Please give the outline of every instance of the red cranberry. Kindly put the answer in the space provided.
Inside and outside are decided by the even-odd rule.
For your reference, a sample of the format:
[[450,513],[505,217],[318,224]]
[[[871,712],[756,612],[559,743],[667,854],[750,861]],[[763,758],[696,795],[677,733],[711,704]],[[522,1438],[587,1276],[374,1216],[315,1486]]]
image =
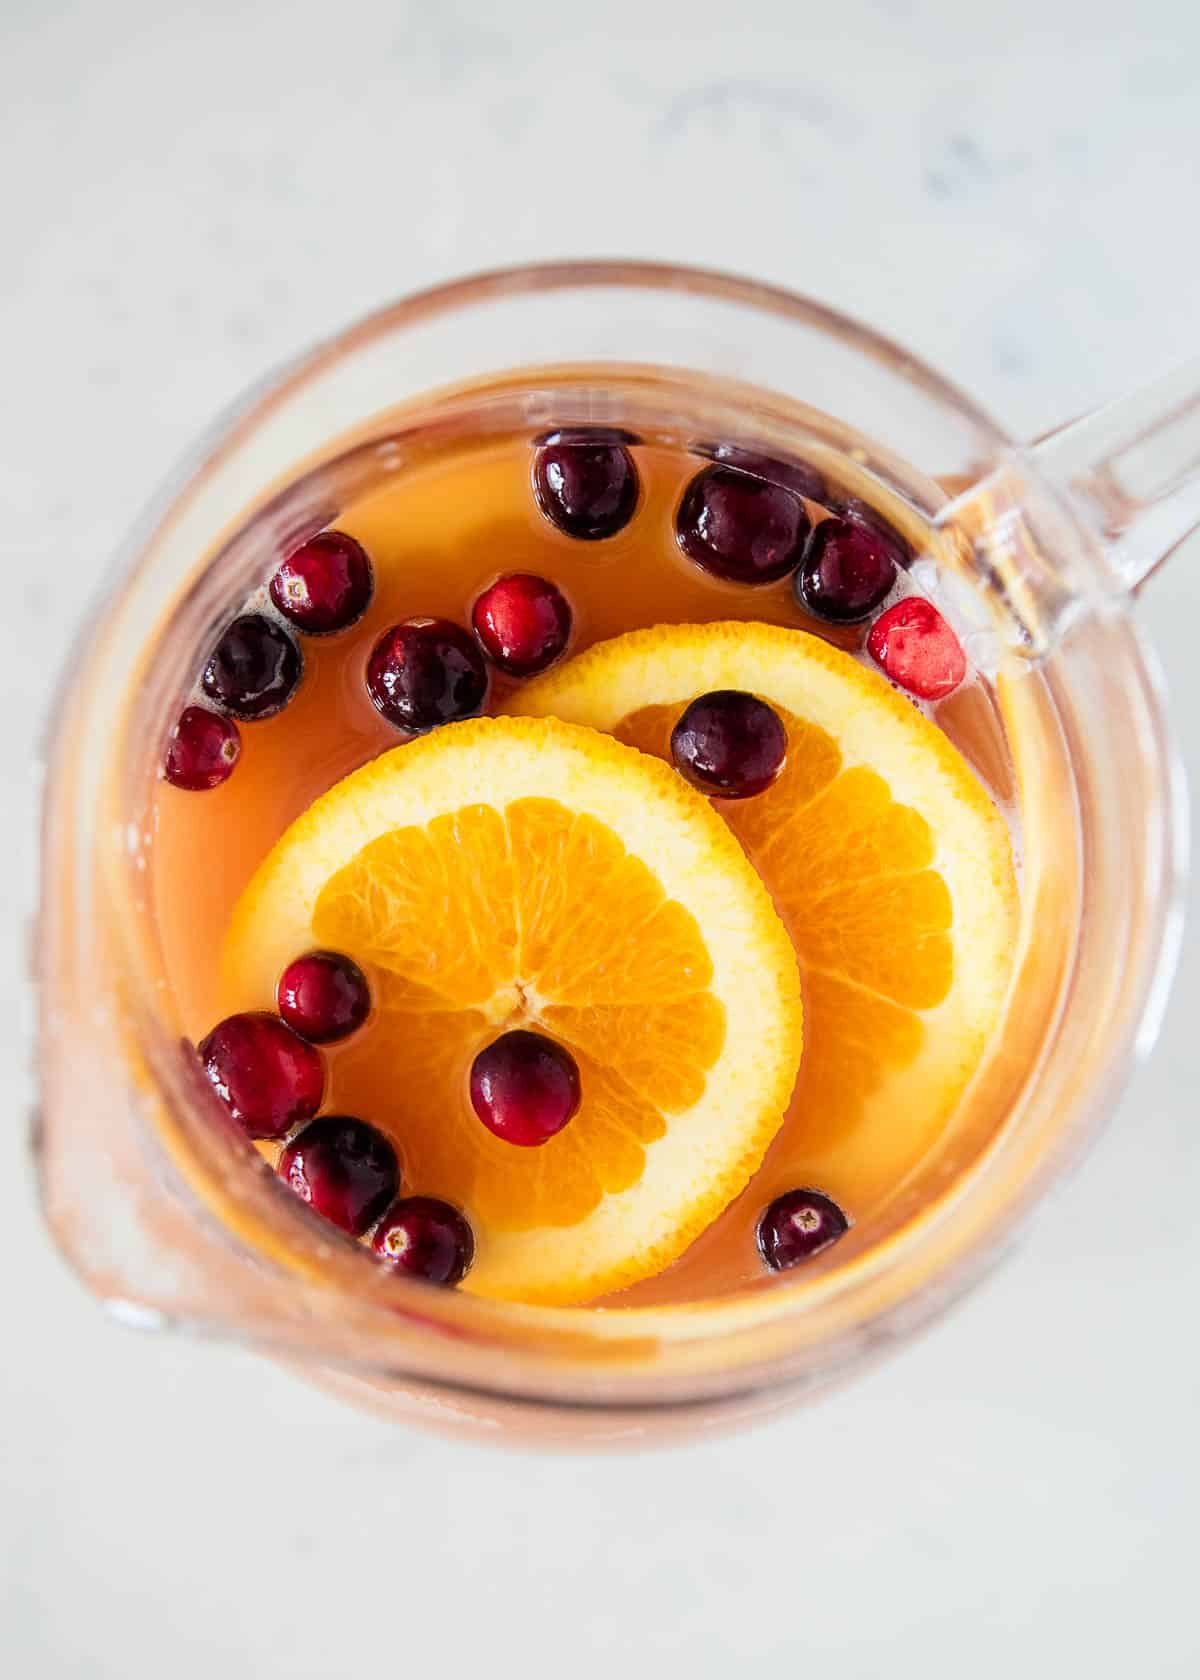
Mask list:
[[398,728],[417,733],[479,714],[487,697],[488,677],[485,662],[471,635],[454,623],[439,619],[411,619],[389,629],[378,639],[368,661],[366,681],[370,698],[384,717]]
[[280,1015],[293,1030],[312,1043],[328,1043],[344,1038],[361,1026],[369,1013],[370,999],[368,984],[360,968],[349,958],[337,952],[317,950],[296,959],[285,969],[277,987],[277,1003]]
[[676,768],[694,786],[709,796],[733,799],[753,796],[765,790],[776,778],[784,762],[787,740],[785,727],[774,709],[753,695],[737,691],[717,691],[699,697],[686,708],[671,734],[671,751]]
[[839,1239],[849,1227],[849,1221],[837,1204],[821,1192],[809,1189],[797,1189],[781,1195],[769,1205],[760,1218],[757,1229],[757,1242],[764,1262],[772,1270],[785,1270],[817,1254]]
[[302,663],[298,647],[277,623],[262,614],[246,614],[234,620],[223,633],[203,673],[202,684],[205,692],[222,710],[244,720],[257,720],[271,715],[287,704],[300,680]]
[[635,511],[639,494],[639,481],[634,461],[625,445],[628,435],[597,428],[579,428],[557,432],[542,440],[534,458],[533,481],[535,496],[544,516],[567,535],[580,540],[600,540],[613,536],[628,524]]
[[237,763],[241,749],[240,736],[235,722],[198,706],[189,706],[184,709],[169,740],[164,759],[163,776],[173,786],[192,791],[210,790],[220,785],[229,777]]
[[795,585],[799,602],[819,617],[835,622],[854,622],[869,616],[894,586],[898,568],[905,558],[881,531],[855,520],[834,517],[820,523],[813,532]]
[[726,443],[711,444],[701,443],[692,446],[694,451],[718,463],[747,472],[771,483],[778,484],[809,500],[825,504],[829,495],[828,484],[823,474],[812,464],[798,458],[776,456]]
[[470,1073],[470,1096],[475,1112],[484,1125],[498,1137],[516,1145],[533,1146],[545,1143],[568,1123],[580,1106],[580,1080],[577,1065],[567,1050],[554,1041],[538,1033],[520,1029],[507,1032],[476,1056]]
[[676,516],[677,541],[685,553],[702,568],[725,580],[746,584],[766,584],[784,577],[798,566],[812,524],[800,498],[790,490],[750,473],[725,466],[713,466],[696,475],[685,492]]
[[963,681],[967,668],[965,654],[957,637],[942,615],[924,597],[912,596],[900,601],[883,613],[871,628],[867,643],[869,652],[895,684],[921,699],[934,701],[944,699]]
[[549,666],[564,650],[571,630],[571,610],[565,598],[555,585],[535,575],[516,573],[503,576],[480,595],[472,608],[472,625],[478,641],[491,660],[506,673],[520,677],[533,675]]
[[399,1270],[433,1283],[449,1285],[457,1284],[469,1269],[474,1256],[474,1238],[470,1225],[462,1214],[448,1203],[431,1197],[416,1196],[396,1201],[382,1219],[372,1238],[372,1246],[376,1254]]
[[395,1149],[379,1131],[356,1117],[325,1115],[313,1121],[290,1142],[280,1159],[277,1171],[292,1191],[330,1221],[356,1237],[362,1234],[391,1202],[399,1187],[400,1173]]
[[242,1013],[224,1019],[201,1041],[198,1050],[206,1075],[236,1121],[250,1138],[279,1138],[297,1124],[313,1117],[320,1105],[324,1089],[324,1071],[320,1053],[274,1016],[266,1013]]
[[311,635],[337,632],[356,622],[366,610],[373,594],[373,576],[370,560],[361,545],[351,537],[338,531],[324,531],[311,539],[284,560],[270,582],[270,595],[277,609],[301,631]]

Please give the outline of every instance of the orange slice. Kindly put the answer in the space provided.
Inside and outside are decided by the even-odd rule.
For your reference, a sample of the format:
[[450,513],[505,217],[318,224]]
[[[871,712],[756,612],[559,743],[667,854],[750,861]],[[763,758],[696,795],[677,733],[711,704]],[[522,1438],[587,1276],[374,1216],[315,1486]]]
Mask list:
[[[382,756],[337,784],[283,834],[236,906],[222,958],[224,1002],[230,1010],[270,1007],[278,976],[290,960],[315,945],[352,955],[371,976],[375,1009],[364,1030],[330,1057],[329,1110],[357,1114],[384,1129],[399,1151],[405,1192],[440,1196],[465,1209],[475,1231],[477,1258],[462,1287],[499,1298],[576,1303],[648,1275],[674,1259],[747,1183],[779,1125],[797,1073],[801,1030],[798,971],[787,934],[744,854],[707,802],[657,761],[592,731],[549,720],[495,718],[452,725]],[[582,1107],[565,1129],[536,1149],[513,1146],[485,1130],[469,1106],[468,1077],[473,1057],[503,1029],[530,1025],[568,1045],[581,1069]]]
[[755,1195],[757,1202],[797,1182],[816,1185],[860,1208],[892,1189],[943,1129],[979,1060],[1004,1004],[1016,934],[1017,896],[1010,840],[1004,820],[957,749],[927,718],[876,674],[811,634],[754,623],[716,623],[640,630],[602,643],[513,694],[512,710],[587,724],[669,761],[669,732],[685,706],[699,694],[722,689],[748,690],[776,707],[788,731],[787,757],[778,782],[754,799],[713,802],[744,845],[776,902],[799,955],[804,986],[806,1049],[792,1105]]

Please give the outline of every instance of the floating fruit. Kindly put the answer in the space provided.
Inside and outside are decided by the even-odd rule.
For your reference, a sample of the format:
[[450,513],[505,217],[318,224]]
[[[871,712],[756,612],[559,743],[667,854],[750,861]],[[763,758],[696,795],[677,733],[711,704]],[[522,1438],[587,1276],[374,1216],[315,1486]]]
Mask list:
[[[273,997],[277,974],[314,943],[346,954],[373,974],[371,1022],[337,1054],[336,1104],[365,1115],[391,1139],[404,1163],[405,1189],[461,1207],[473,1227],[477,1254],[464,1288],[491,1296],[548,1302],[582,1301],[658,1270],[677,1256],[745,1185],[776,1131],[800,1063],[800,1007],[795,955],[766,892],[721,817],[670,768],[599,733],[547,719],[487,718],[451,726],[381,756],[333,787],[287,830],[242,894],[224,949],[225,990],[231,1007],[252,1007]],[[470,1071],[481,1051],[519,1030],[555,1041],[579,1070],[579,1111],[537,1148],[516,1147],[481,1124],[470,1102]]]

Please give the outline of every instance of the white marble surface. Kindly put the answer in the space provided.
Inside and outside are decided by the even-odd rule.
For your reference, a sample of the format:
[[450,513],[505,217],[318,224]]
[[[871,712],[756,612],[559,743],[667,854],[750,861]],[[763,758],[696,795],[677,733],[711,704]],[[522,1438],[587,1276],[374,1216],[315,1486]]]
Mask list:
[[[1200,954],[1192,937],[1159,1047],[1087,1167],[1045,1210],[1018,1259],[936,1332],[836,1401],[748,1435],[647,1460],[495,1456],[362,1420],[245,1354],[118,1331],[80,1293],[38,1230],[23,1154],[28,1085],[15,1004],[32,798],[24,761],[62,649],[104,559],[162,473],[212,412],[262,368],[387,296],[470,267],[548,255],[634,253],[730,266],[814,292],[893,331],[975,391],[1016,431],[1036,432],[1197,346],[1200,15],[1189,0],[1013,0],[992,9],[952,0],[593,5],[538,0],[173,6],[144,0],[0,0],[0,559],[0,702],[7,725],[0,784],[8,824],[0,886],[6,1004],[0,1022],[0,1252],[5,1280],[0,1392],[0,1664],[19,1680],[226,1680],[368,1671],[600,1675],[766,1671],[858,1678],[1192,1677],[1200,1666],[1195,1590],[1200,1152],[1196,1096]],[[1200,547],[1193,545],[1155,582],[1143,609],[1170,673],[1187,756],[1200,769]]]

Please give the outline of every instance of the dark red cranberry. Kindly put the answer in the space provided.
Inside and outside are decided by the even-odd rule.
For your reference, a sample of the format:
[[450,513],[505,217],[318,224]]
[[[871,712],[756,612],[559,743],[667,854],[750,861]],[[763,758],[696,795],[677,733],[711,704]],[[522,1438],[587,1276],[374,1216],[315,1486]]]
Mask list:
[[829,488],[824,475],[813,464],[797,458],[777,456],[727,443],[699,443],[692,446],[695,452],[722,464],[750,473],[768,482],[778,484],[809,500],[825,504],[829,495]]
[[828,502],[834,512],[873,529],[893,548],[899,565],[909,566],[917,553],[909,539],[871,504],[857,497],[832,496]]
[[839,1239],[849,1229],[849,1221],[837,1204],[821,1192],[809,1189],[797,1189],[777,1197],[761,1215],[757,1229],[757,1241],[764,1263],[773,1270],[784,1270],[812,1257]]
[[966,658],[959,640],[947,622],[928,600],[913,595],[900,601],[883,613],[871,628],[867,645],[872,656],[895,684],[921,699],[934,701],[946,698],[966,676]]
[[343,1039],[363,1024],[370,1010],[370,996],[367,981],[360,968],[349,958],[337,952],[318,950],[296,959],[284,971],[277,988],[277,1004],[281,1017],[293,1030],[312,1043],[327,1043]]
[[261,614],[246,614],[235,619],[223,633],[203,673],[202,684],[205,692],[222,710],[244,720],[256,720],[272,715],[288,703],[300,679],[303,664],[296,644],[276,622]]
[[233,771],[241,752],[240,736],[235,722],[198,706],[189,706],[184,709],[169,740],[164,759],[163,777],[174,786],[191,791],[211,790],[224,782]]
[[379,1131],[356,1117],[327,1115],[314,1120],[290,1142],[281,1156],[277,1170],[290,1189],[330,1221],[354,1236],[360,1236],[392,1201],[399,1187],[400,1173],[395,1149]]
[[569,1122],[580,1106],[580,1081],[578,1067],[569,1052],[555,1041],[532,1031],[519,1029],[507,1032],[476,1056],[470,1074],[470,1097],[477,1116],[494,1135],[519,1146],[535,1146],[545,1143]]
[[312,1118],[321,1104],[324,1088],[324,1070],[320,1053],[271,1013],[242,1013],[224,1019],[201,1041],[198,1050],[206,1075],[236,1121],[251,1138],[278,1139],[297,1124]]
[[487,698],[488,676],[483,657],[471,636],[457,624],[441,619],[411,619],[386,630],[377,641],[368,661],[366,680],[369,696],[382,715],[398,728],[417,733],[478,714]]
[[783,764],[787,742],[785,726],[773,708],[751,694],[738,691],[716,691],[697,698],[687,707],[672,732],[671,748],[674,764],[687,781],[707,795],[729,799],[746,798],[762,792],[775,780]]
[[837,517],[822,521],[813,532],[796,583],[797,600],[814,614],[832,622],[856,622],[868,616],[883,600],[895,584],[897,571],[905,558],[881,531],[856,520]]
[[478,597],[472,609],[472,624],[476,637],[491,661],[508,674],[520,677],[533,675],[549,666],[564,650],[571,630],[571,610],[560,590],[547,580],[530,574],[516,573],[502,576]]
[[533,469],[534,492],[540,509],[549,521],[572,538],[597,541],[611,537],[627,525],[636,509],[640,485],[634,461],[625,444],[625,435],[597,428],[577,428],[558,432],[543,440],[535,455]]
[[415,1196],[396,1201],[382,1219],[372,1238],[372,1246],[377,1255],[399,1270],[433,1283],[448,1285],[458,1284],[469,1268],[474,1256],[474,1237],[469,1223],[459,1211],[444,1201],[424,1196]]
[[798,566],[812,524],[800,498],[791,490],[747,472],[725,466],[713,466],[696,475],[685,492],[676,516],[677,539],[684,552],[702,568],[725,580],[746,584],[766,584],[784,577]]
[[340,631],[357,621],[365,611],[373,594],[373,575],[370,560],[361,545],[351,537],[338,531],[322,532],[294,551],[281,565],[270,582],[270,595],[277,609],[303,632],[312,635]]

